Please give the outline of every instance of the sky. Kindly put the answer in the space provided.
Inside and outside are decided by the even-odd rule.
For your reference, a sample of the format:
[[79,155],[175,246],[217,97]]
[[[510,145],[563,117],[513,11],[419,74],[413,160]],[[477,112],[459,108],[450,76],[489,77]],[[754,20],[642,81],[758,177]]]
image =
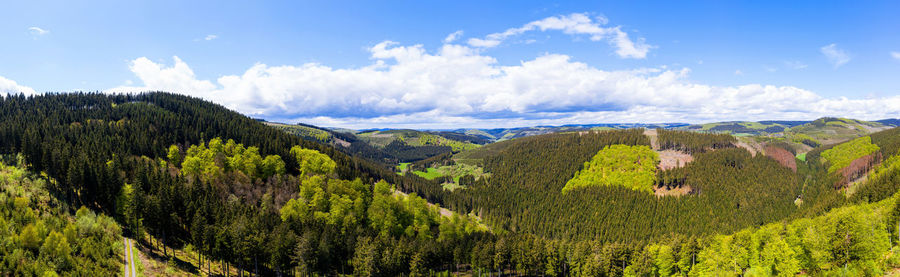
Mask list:
[[204,98],[252,117],[281,122],[352,128],[482,128],[601,123],[711,122],[735,120],[809,120],[828,115],[869,120],[900,118],[900,1],[567,1],[563,2],[531,1],[33,1],[5,2],[0,34],[0,93],[39,94],[49,92],[96,91],[107,93],[166,91]]

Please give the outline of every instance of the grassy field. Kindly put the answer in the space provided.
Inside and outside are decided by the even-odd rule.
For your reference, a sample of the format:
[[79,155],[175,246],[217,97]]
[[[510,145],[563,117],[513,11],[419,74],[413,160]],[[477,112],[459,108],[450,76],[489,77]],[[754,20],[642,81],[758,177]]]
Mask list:
[[408,167],[410,163],[406,162],[408,163],[401,163],[397,166],[399,171],[399,173],[398,174],[402,176],[403,175],[407,172],[408,168]]
[[[457,165],[441,166],[437,168],[431,167],[427,168],[426,171],[413,171],[412,173],[416,175],[429,180],[433,180],[436,178],[444,176],[451,176],[453,181],[442,184],[443,188],[449,190],[454,190],[460,188],[464,188],[464,186],[459,185],[459,180],[461,176],[471,175],[478,179],[486,175],[481,167],[468,164],[455,164]],[[401,163],[397,165],[401,175],[408,171],[409,163]]]
[[426,172],[418,171],[414,171],[413,173],[421,177],[430,180],[436,179],[435,178],[443,176],[436,168],[435,168],[430,167],[426,169]]

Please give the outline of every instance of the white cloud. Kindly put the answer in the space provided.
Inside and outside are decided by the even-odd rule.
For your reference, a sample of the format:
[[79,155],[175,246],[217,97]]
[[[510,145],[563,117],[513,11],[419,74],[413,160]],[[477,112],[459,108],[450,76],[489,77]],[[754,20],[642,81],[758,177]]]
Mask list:
[[479,49],[462,45],[446,44],[434,52],[426,51],[422,45],[403,46],[387,40],[368,49],[374,62],[367,66],[355,68],[334,68],[316,63],[275,66],[256,64],[239,75],[225,75],[214,81],[198,80],[187,64],[176,57],[170,68],[143,57],[133,60],[130,67],[144,86],[115,88],[109,91],[137,91],[164,90],[205,98],[249,115],[275,120],[357,128],[372,127],[409,127],[432,128],[515,126],[552,124],[614,122],[693,122],[729,120],[808,119],[829,115],[874,119],[896,117],[900,112],[900,96],[865,99],[827,98],[797,87],[750,84],[739,86],[712,86],[689,81],[690,69],[647,68],[619,71],[607,71],[576,61],[565,55],[547,54],[513,65],[500,65],[494,57],[484,55]]
[[744,73],[740,70],[736,70],[734,73],[734,75],[739,76],[743,75]]
[[47,30],[46,30],[39,27],[34,27],[34,26],[28,28],[29,32],[33,35],[39,36],[47,34],[51,31]]
[[799,61],[785,61],[784,63],[786,68],[798,70],[804,69],[808,67],[809,66]]
[[[173,57],[175,64],[171,67],[167,68],[144,57],[142,57],[132,61],[128,68],[143,82],[144,87],[135,87],[125,86],[109,90],[112,92],[121,92],[151,90],[158,90],[186,94],[193,94],[209,92],[215,90],[216,86],[209,81],[197,80],[193,72],[186,63],[177,57]],[[125,83],[130,85],[130,82]]]
[[0,94],[4,95],[9,94],[17,94],[22,93],[26,95],[32,95],[36,94],[35,90],[29,87],[20,85],[16,82],[12,80],[4,78],[3,76],[0,76]]
[[217,38],[217,35],[211,34],[204,37],[204,40],[208,41],[213,40]]
[[621,26],[609,27],[602,27],[609,22],[605,17],[600,16],[592,18],[583,13],[575,13],[564,16],[554,16],[531,22],[517,28],[510,28],[503,32],[490,34],[482,38],[471,38],[467,41],[470,46],[482,48],[491,48],[499,45],[508,38],[532,31],[545,31],[550,30],[561,31],[566,34],[573,35],[588,35],[591,41],[600,41],[604,40],[616,48],[616,54],[622,58],[632,58],[641,59],[645,58],[647,53],[653,46],[646,44],[643,38],[632,40],[627,33],[621,30]]
[[897,60],[900,60],[900,52],[892,52],[890,53],[893,58]]
[[820,51],[835,68],[837,68],[845,64],[851,60],[850,56],[847,52],[843,50],[838,48],[836,44],[832,43],[832,44],[821,47]]
[[442,41],[445,43],[451,43],[455,41],[460,38],[463,34],[464,32],[461,30],[459,30],[452,33],[445,37],[446,38]]

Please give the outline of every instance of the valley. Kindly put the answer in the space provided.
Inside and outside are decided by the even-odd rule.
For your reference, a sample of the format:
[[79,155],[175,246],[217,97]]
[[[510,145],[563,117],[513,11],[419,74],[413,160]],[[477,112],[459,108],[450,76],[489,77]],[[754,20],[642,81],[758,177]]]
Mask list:
[[4,1],[0,49],[0,277],[162,276],[193,277],[765,277],[839,277],[900,276],[900,18],[900,1],[352,1],[42,1]]
[[[900,129],[857,120],[825,118],[784,127],[779,133],[764,123],[738,125],[763,132],[735,134],[716,125],[705,130],[673,124],[651,129],[624,125],[575,130],[562,128],[511,138],[480,137],[471,131],[350,130],[257,121],[205,101],[162,92],[134,95],[69,94],[6,98],[0,104],[0,149],[20,166],[4,169],[12,184],[42,180],[44,197],[21,202],[22,187],[5,185],[4,231],[14,234],[3,249],[2,271],[75,272],[82,269],[73,261],[91,259],[92,270],[134,271],[141,275],[362,275],[471,274],[606,276],[613,275],[726,275],[751,272],[784,273],[884,272],[900,265],[893,256],[898,190],[900,186]],[[103,218],[114,232],[101,234],[109,253],[81,252],[92,246],[70,246],[63,264],[50,257],[57,236],[81,217]],[[53,217],[34,218],[35,211],[49,208]],[[78,233],[65,240],[70,243],[92,233]],[[839,236],[861,237],[847,242],[833,242]],[[90,109],[62,109],[77,102]],[[855,254],[842,256],[842,249],[855,249]]]

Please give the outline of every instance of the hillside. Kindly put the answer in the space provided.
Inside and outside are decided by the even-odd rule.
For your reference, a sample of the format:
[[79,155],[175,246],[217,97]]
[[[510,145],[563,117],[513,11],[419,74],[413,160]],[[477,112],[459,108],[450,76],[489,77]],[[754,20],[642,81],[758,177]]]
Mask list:
[[[114,216],[123,233],[151,250],[156,260],[169,260],[186,274],[209,272],[243,272],[265,275],[297,273],[325,275],[355,274],[368,276],[467,273],[498,271],[516,275],[617,275],[653,267],[647,257],[667,253],[666,244],[679,262],[691,256],[697,267],[676,267],[672,273],[721,268],[714,257],[729,257],[709,242],[729,240],[715,234],[739,233],[771,237],[771,226],[818,216],[845,218],[828,213],[840,207],[887,200],[897,191],[897,155],[900,150],[900,128],[871,133],[859,140],[816,147],[808,152],[806,161],[793,158],[787,139],[759,137],[761,152],[753,154],[732,135],[656,129],[612,129],[532,135],[456,151],[448,143],[462,142],[430,132],[383,130],[349,134],[308,126],[299,127],[265,124],[203,100],[163,93],[131,95],[65,94],[4,98],[0,104],[0,151],[10,155],[22,154],[20,163],[33,172],[43,172],[49,181],[61,207],[85,207],[75,218],[91,213]],[[341,147],[337,139],[378,149],[381,137],[392,139],[382,149],[401,143],[410,147],[443,147],[448,150],[408,164],[408,169],[428,173],[432,167],[442,176],[399,175],[392,167]],[[799,260],[799,269],[824,273],[843,263],[886,269],[889,265],[860,255],[837,259]],[[657,165],[653,154],[671,151],[690,156],[691,161],[672,167]],[[846,170],[862,163],[866,179],[854,181],[853,190],[839,185]],[[873,218],[849,217],[857,222],[878,222],[878,213]],[[679,194],[650,194],[647,185],[652,191],[683,191]],[[822,235],[836,236],[826,221]],[[853,151],[859,143],[868,145],[865,152]],[[814,249],[785,239],[794,248]],[[577,183],[575,190],[563,190],[571,180]],[[121,268],[108,264],[93,272]],[[884,157],[863,164],[865,156]],[[14,228],[18,242],[24,229]],[[109,243],[111,249],[123,249],[121,244]],[[827,121],[823,126],[847,128]],[[759,266],[750,260],[743,269]],[[148,264],[148,270],[159,270],[159,265]],[[29,226],[18,221],[8,226]]]
[[290,134],[298,136],[304,139],[327,144],[347,154],[364,158],[389,166],[395,165],[402,162],[412,162],[421,160],[445,153],[475,149],[491,141],[481,138],[482,137],[451,132],[404,130],[370,130],[358,131],[342,129],[332,129],[303,124],[294,125],[266,122],[265,124]]
[[[13,273],[23,276],[92,275],[102,275],[113,276],[121,272],[123,256],[122,229],[112,218],[104,215],[98,215],[86,208],[81,208],[76,211],[65,203],[56,198],[57,181],[28,171],[21,166],[10,166],[0,163],[0,204],[0,246],[0,273],[6,274]],[[7,160],[16,160],[14,156],[6,156]]]
[[373,131],[362,131],[356,134],[357,137],[370,143],[370,144],[379,148],[386,148],[396,142],[415,147],[434,146],[441,146],[450,147],[453,152],[457,152],[476,148],[483,144],[490,142],[477,136],[448,132],[428,132],[412,130],[389,130],[381,131],[375,130]]
[[795,141],[801,141],[810,136],[816,143],[828,145],[846,141],[861,136],[891,128],[890,126],[877,122],[873,122],[842,118],[821,118],[809,123],[793,127],[785,131],[785,137]]
[[450,132],[461,133],[476,136],[492,141],[500,141],[537,135],[564,132],[575,132],[595,130],[627,129],[630,128],[647,128],[651,129],[660,128],[673,128],[686,126],[689,124],[679,123],[668,123],[650,124],[628,123],[619,124],[613,123],[607,124],[574,124],[558,126],[542,126],[509,128],[479,129],[459,129],[453,130]]
[[[375,181],[385,180],[404,192],[437,200],[435,194],[445,193],[439,185],[420,178],[399,176],[380,165],[347,155],[328,146],[302,139],[206,101],[172,94],[111,95],[75,94],[52,94],[34,97],[8,97],[0,101],[0,151],[11,154],[21,152],[30,169],[45,173],[59,182],[59,193],[63,202],[75,206],[84,205],[100,213],[114,215],[128,233],[146,233],[160,240],[153,242],[176,250],[190,245],[206,260],[222,261],[244,270],[268,275],[300,267],[289,255],[299,242],[319,241],[328,248],[316,248],[316,260],[303,265],[304,270],[326,273],[347,272],[357,248],[374,247],[372,251],[385,248],[424,249],[415,245],[437,238],[452,245],[466,245],[450,241],[467,240],[484,232],[466,226],[464,218],[423,217],[429,213],[415,212],[416,218],[407,217],[413,201],[426,204],[426,199],[416,197],[396,200],[372,198]],[[282,218],[282,207],[305,192],[296,185],[312,172],[326,172],[319,189],[303,181],[314,193],[303,200],[317,199],[310,211],[315,223],[302,228]],[[401,214],[384,214],[390,218],[401,218],[408,226],[379,237],[368,207],[375,204],[393,207],[389,210],[377,207],[373,211],[394,211]],[[432,263],[436,256],[448,255],[452,249],[440,247],[418,254],[424,264],[418,270],[438,269],[441,265]],[[304,170],[305,166],[321,168],[322,161],[331,161],[330,170]],[[347,231],[339,235],[321,232],[336,226]],[[244,149],[229,156],[219,155],[221,149]],[[120,202],[121,192],[129,192],[131,202]],[[408,262],[393,270],[409,271]],[[404,252],[407,261],[415,252]],[[372,243],[367,245],[354,243],[358,240]]]
[[789,128],[808,123],[808,121],[762,121],[758,122],[742,121],[737,121],[735,122],[718,122],[714,123],[698,124],[677,128],[678,129],[703,132],[728,133],[740,136],[741,135],[761,135],[779,133],[784,131]]

